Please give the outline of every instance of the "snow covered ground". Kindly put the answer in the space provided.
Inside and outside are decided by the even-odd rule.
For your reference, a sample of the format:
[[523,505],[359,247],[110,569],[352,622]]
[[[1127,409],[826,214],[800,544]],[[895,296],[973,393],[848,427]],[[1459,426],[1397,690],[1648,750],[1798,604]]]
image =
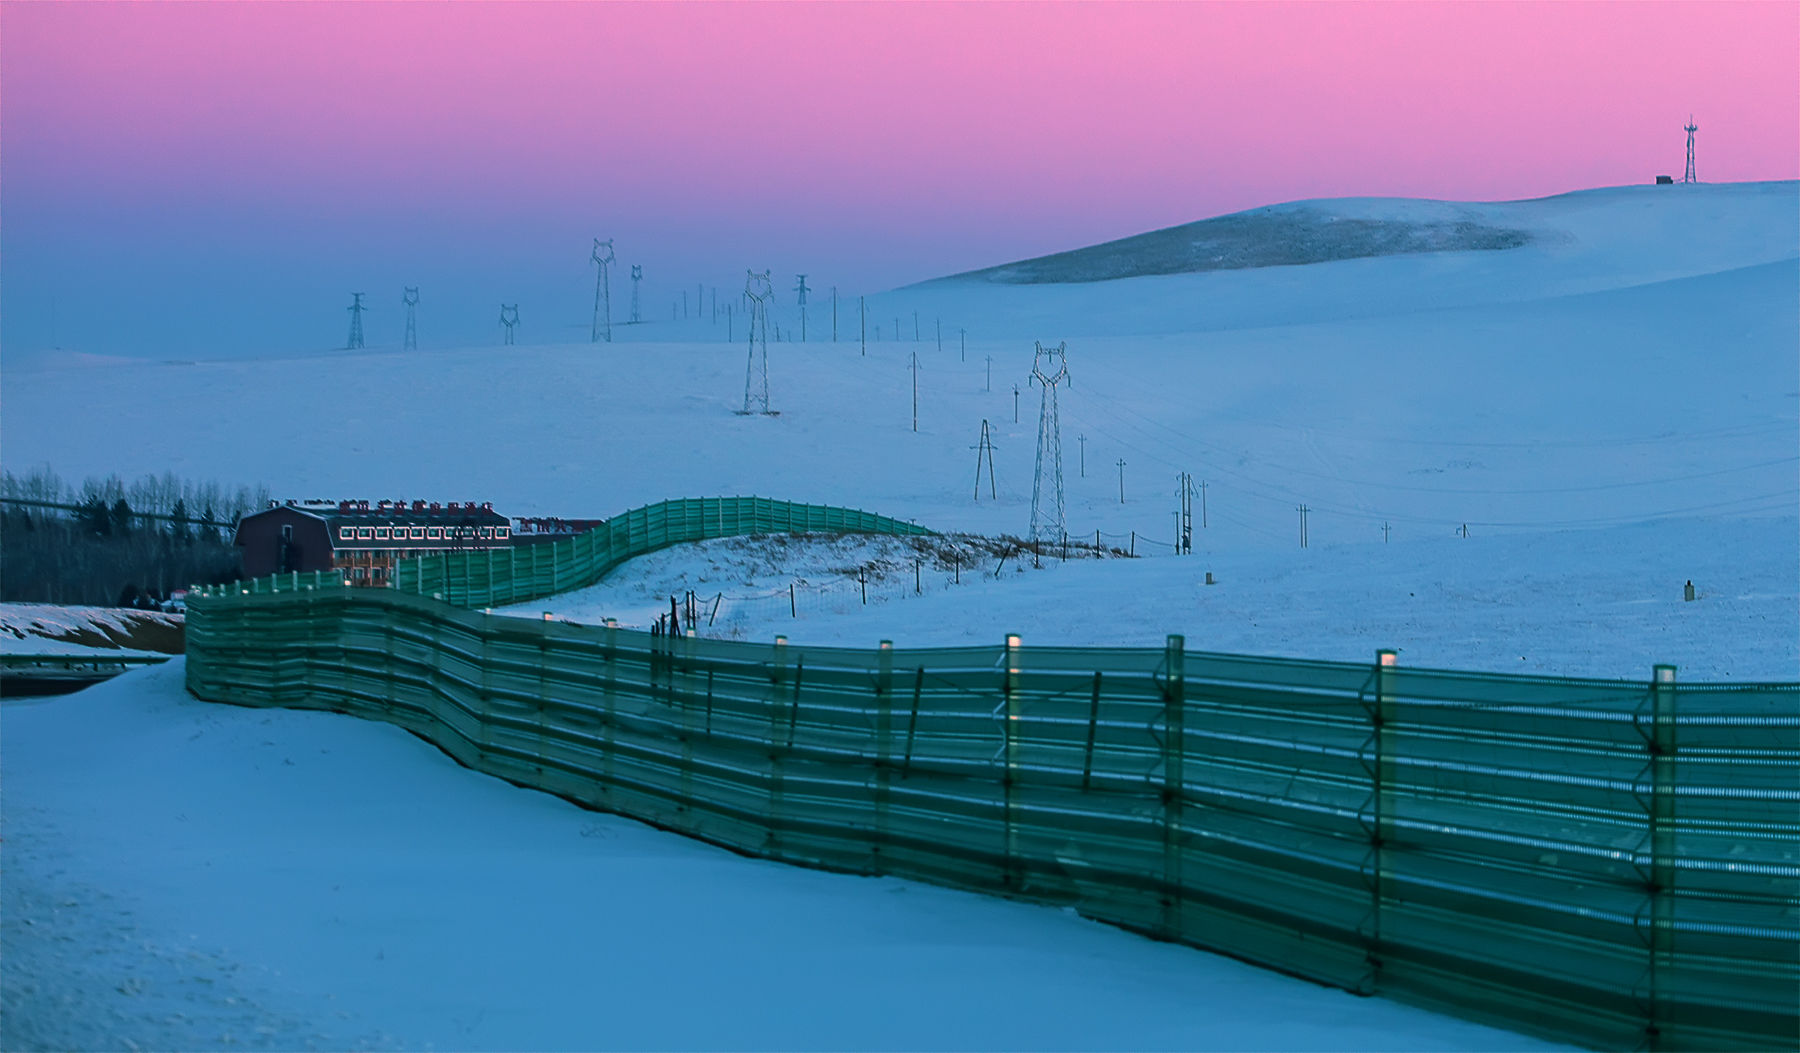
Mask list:
[[183,617],[177,614],[116,608],[17,603],[0,603],[0,655],[143,655],[181,652]]
[[1514,1050],[1554,1048],[1517,1035],[1326,988],[1084,920],[1071,913],[901,881],[833,875],[753,860],[464,770],[428,744],[394,728],[333,714],[243,709],[197,702],[183,692],[183,659],[49,702],[5,704],[0,760],[6,774],[5,881],[0,884],[0,1046],[9,1049],[857,1049]]
[[[769,345],[775,417],[742,417],[745,348],[708,321],[617,328],[618,344],[349,353],[215,362],[5,363],[0,441],[8,466],[49,463],[65,477],[158,472],[266,485],[282,496],[493,501],[505,514],[600,517],[669,497],[752,494],[865,508],[946,530],[1018,535],[1028,528],[1038,424],[1031,344],[1068,340],[1072,382],[1060,398],[1069,534],[1169,551],[1178,471],[1207,483],[1192,556],[1082,562],[928,588],[922,597],[832,600],[791,615],[779,603],[744,604],[738,633],[822,643],[1067,643],[1158,645],[1172,631],[1198,649],[1365,661],[1390,646],[1410,665],[1643,678],[1653,662],[1676,662],[1684,679],[1794,679],[1800,669],[1800,184],[1611,189],[1491,207],[1396,201],[1308,202],[1314,216],[1438,223],[1459,215],[1533,236],[1519,249],[1414,254],[1051,286],[945,280],[869,298],[870,345],[830,341],[815,298],[811,343]],[[4,1045],[29,1045],[574,1047],[1523,1048],[1526,1040],[1306,986],[1035,908],[904,884],[812,874],[745,860],[466,773],[404,733],[334,717],[204,706],[182,696],[178,661],[52,703],[5,707]],[[755,569],[699,547],[642,559],[591,591],[521,610],[641,619],[685,588],[773,592],[838,565],[840,552]],[[994,428],[997,500],[973,486],[982,420]],[[858,332],[854,300],[840,305],[840,335]],[[1299,505],[1309,507],[1310,546],[1297,545]]]

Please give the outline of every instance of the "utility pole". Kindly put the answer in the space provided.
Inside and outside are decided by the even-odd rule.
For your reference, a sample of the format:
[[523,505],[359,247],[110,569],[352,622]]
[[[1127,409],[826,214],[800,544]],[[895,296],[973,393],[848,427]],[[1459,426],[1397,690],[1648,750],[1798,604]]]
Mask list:
[[1387,522],[1384,522],[1382,529],[1385,544],[1389,542],[1390,526]]
[[499,322],[505,329],[503,345],[515,345],[515,328],[519,323],[518,304],[509,305],[502,304]]
[[914,321],[915,335],[915,342],[920,341],[919,313],[916,309],[912,312]]
[[640,285],[643,274],[642,265],[631,265],[630,276],[632,283],[632,292],[630,324],[641,324],[640,303]]
[[1019,423],[1019,404],[1020,388],[1015,384],[1013,391],[1015,406],[1015,423]]
[[1121,458],[1116,463],[1119,470],[1119,478],[1120,500],[1121,504],[1125,503],[1125,488],[1124,469],[1127,463]]
[[993,358],[989,354],[986,358],[986,380],[984,386],[984,391],[991,392],[991,365]]
[[1085,479],[1085,448],[1086,436],[1083,434],[1078,436],[1080,456],[1080,477]]
[[894,334],[893,339],[896,343],[902,339],[900,335],[901,331],[900,322],[900,317],[895,317],[893,332]]
[[1308,547],[1308,519],[1309,508],[1305,504],[1301,504],[1296,508],[1299,513],[1300,535],[1300,547],[1304,548]]
[[832,341],[835,343],[838,339],[838,290],[835,284],[832,288]]
[[734,306],[728,302],[727,307],[728,335],[728,343],[734,342]]
[[1177,554],[1191,554],[1192,520],[1192,501],[1195,489],[1190,473],[1183,472],[1178,474],[1177,496],[1178,500],[1177,523],[1177,539],[1176,550]]
[[935,319],[936,343],[936,349],[941,355],[942,347],[942,341],[941,318]]
[[867,336],[866,303],[864,297],[859,295],[859,330],[862,356],[866,356]]
[[361,315],[365,309],[361,302],[364,293],[353,293],[353,304],[347,309],[350,313],[351,317],[346,349],[358,349],[365,348]]
[[1202,510],[1202,527],[1204,530],[1207,526],[1207,497],[1206,493],[1209,483],[1203,480],[1199,485],[1201,494]]
[[417,350],[416,315],[416,307],[419,302],[419,291],[417,287],[404,287],[403,292],[403,304],[406,310],[406,316],[403,343],[403,348],[409,350]]
[[806,274],[799,274],[796,288],[798,293],[798,301],[802,325],[802,342],[806,342],[807,322],[807,313],[806,309],[808,288],[806,284]]
[[611,343],[612,337],[610,314],[610,294],[609,267],[615,260],[612,238],[603,241],[595,237],[590,261],[598,266],[596,297],[591,342],[603,340]]
[[992,442],[989,421],[982,419],[980,438],[978,444],[972,448],[977,451],[977,469],[975,479],[974,499],[979,502],[979,486],[984,456],[990,483],[990,499],[997,500],[993,464],[993,451],[995,447]]
[[959,327],[960,349],[960,360],[966,362],[966,329]]
[[914,351],[911,355],[912,391],[912,431],[917,433],[918,413],[918,355]]

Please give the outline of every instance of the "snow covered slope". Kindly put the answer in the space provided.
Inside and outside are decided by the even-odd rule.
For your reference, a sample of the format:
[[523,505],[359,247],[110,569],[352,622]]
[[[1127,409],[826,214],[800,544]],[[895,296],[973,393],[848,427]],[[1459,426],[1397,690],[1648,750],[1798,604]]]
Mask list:
[[[744,346],[697,322],[685,342],[588,344],[31,371],[5,370],[0,441],[8,466],[49,462],[65,475],[157,472],[266,483],[283,496],[491,500],[507,515],[603,516],[668,497],[751,493],[860,507],[944,529],[1023,534],[1029,525],[1037,433],[1037,390],[1029,385],[1033,340],[1068,340],[1072,380],[1060,397],[1069,533],[1146,538],[1140,551],[1168,551],[1179,471],[1207,483],[1195,550],[1292,585],[1293,603],[1348,622],[1361,614],[1305,584],[1307,574],[1366,574],[1372,586],[1392,581],[1390,565],[1454,537],[1461,581],[1505,583],[1536,574],[1546,596],[1577,596],[1576,571],[1608,580],[1604,594],[1667,597],[1691,576],[1713,597],[1773,593],[1789,612],[1764,630],[1764,654],[1795,638],[1799,566],[1779,527],[1740,561],[1706,549],[1709,522],[1795,514],[1800,487],[1800,184],[1616,188],[1476,209],[1494,224],[1534,231],[1520,249],[1430,253],[1064,285],[943,282],[875,297],[869,314],[888,340],[769,345],[775,417],[743,417]],[[998,500],[975,496],[975,450],[983,419],[995,430]],[[1356,216],[1439,215],[1440,202],[1309,203]],[[1496,536],[1554,534],[1564,545],[1527,572]],[[1568,672],[1637,672],[1642,649],[1636,642]],[[1725,590],[1717,584],[1751,566],[1775,570],[1761,587]],[[1749,607],[1713,615],[1734,635],[1763,616]],[[1483,651],[1433,650],[1435,663],[1488,662]],[[1173,613],[1143,625],[1154,641],[1185,623]],[[1306,654],[1305,639],[1277,639],[1256,648]],[[1667,559],[1645,560],[1648,538],[1672,539]],[[1307,505],[1311,548],[1298,549],[1298,505]],[[969,625],[979,638],[1035,625]],[[1094,622],[1124,625],[1123,611],[1097,607]],[[896,322],[910,336],[916,306],[922,339],[891,340]],[[943,349],[934,341],[934,304],[945,309]],[[1639,528],[1674,519],[1693,524],[1662,534]],[[916,352],[918,428],[911,426]]]

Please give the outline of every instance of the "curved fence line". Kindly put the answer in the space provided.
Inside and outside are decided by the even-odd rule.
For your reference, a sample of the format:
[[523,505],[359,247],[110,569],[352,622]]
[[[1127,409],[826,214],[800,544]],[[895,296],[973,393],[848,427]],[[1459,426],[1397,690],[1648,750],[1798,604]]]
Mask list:
[[1149,649],[995,647],[867,650],[728,642],[491,615],[399,591],[294,582],[289,590],[213,589],[189,599],[187,687],[202,700],[338,710],[407,727],[474,769],[770,859],[865,873],[891,874],[1074,907],[1086,915],[1336,985],[1595,1046],[1705,1049],[1790,1047],[1799,1029],[1793,996],[1800,973],[1800,685],[1679,685],[1670,666],[1645,683],[1433,672],[1395,667],[1227,656],[1188,651],[1180,637]]
[[853,509],[751,497],[672,499],[625,512],[582,534],[554,542],[512,546],[505,549],[448,553],[398,562],[393,587],[403,592],[436,596],[458,607],[481,608],[524,602],[591,585],[625,561],[671,545],[731,536],[784,532],[869,533],[905,536],[934,533],[909,522]]

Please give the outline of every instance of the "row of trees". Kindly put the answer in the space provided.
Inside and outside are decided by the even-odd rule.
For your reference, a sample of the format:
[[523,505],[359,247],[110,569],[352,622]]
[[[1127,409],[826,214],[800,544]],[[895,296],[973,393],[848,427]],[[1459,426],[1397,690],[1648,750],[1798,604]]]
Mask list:
[[215,482],[196,483],[166,473],[129,483],[117,476],[85,479],[79,488],[66,483],[47,465],[22,474],[0,472],[0,515],[0,601],[154,607],[176,588],[236,580],[240,565],[231,541],[231,531],[240,516],[266,505],[268,492],[262,487],[226,488]]

